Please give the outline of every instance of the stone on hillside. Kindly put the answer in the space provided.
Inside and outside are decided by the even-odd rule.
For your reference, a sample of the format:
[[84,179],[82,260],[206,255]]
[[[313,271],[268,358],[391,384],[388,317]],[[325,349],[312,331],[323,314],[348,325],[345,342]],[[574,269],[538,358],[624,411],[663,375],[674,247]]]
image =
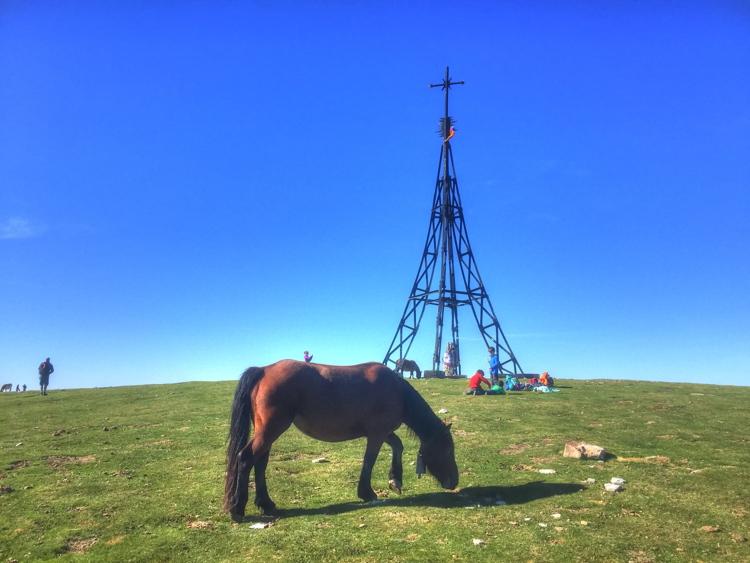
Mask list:
[[577,459],[595,459],[602,460],[606,457],[607,453],[603,448],[583,442],[572,441],[566,444],[563,455],[566,457],[571,457]]
[[612,483],[606,483],[605,486],[604,484],[605,488],[608,492],[619,492],[623,490],[623,488],[621,485]]
[[610,483],[618,485],[622,485],[627,483],[627,481],[625,479],[613,477],[610,481]]

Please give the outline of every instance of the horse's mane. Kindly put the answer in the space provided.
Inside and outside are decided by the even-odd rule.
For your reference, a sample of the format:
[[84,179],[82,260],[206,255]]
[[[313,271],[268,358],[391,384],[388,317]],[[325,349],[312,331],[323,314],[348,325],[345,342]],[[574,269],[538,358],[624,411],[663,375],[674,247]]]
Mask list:
[[404,380],[404,403],[405,409],[404,422],[410,431],[409,433],[415,435],[422,442],[437,433],[444,433],[450,437],[450,431],[433,411],[425,400],[409,383]]

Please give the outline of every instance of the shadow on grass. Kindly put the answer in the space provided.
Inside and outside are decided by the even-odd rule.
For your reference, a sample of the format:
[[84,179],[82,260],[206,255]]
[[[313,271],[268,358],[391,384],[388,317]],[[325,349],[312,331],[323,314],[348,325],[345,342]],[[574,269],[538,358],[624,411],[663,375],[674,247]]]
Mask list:
[[[496,505],[501,500],[507,505],[519,505],[545,498],[576,493],[586,488],[580,484],[562,483],[549,483],[541,481],[534,481],[523,485],[504,487],[500,486],[472,487],[463,488],[458,492],[442,492],[418,495],[410,497],[391,497],[371,503],[353,502],[330,505],[324,507],[308,509],[296,508],[279,510],[278,517],[283,518],[316,515],[338,515],[378,506],[391,507],[427,507],[451,509],[477,505],[486,506]],[[245,518],[245,522],[259,519],[258,515],[248,514]]]

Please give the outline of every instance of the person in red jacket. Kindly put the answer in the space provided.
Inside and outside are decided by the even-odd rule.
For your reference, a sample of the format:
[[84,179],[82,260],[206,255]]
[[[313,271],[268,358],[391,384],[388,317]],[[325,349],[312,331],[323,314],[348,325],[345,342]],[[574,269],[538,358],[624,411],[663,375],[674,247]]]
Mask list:
[[479,369],[469,380],[469,389],[463,393],[466,395],[485,395],[485,390],[481,387],[481,383],[485,383],[488,387],[491,387],[491,382],[487,380],[484,376],[483,370]]

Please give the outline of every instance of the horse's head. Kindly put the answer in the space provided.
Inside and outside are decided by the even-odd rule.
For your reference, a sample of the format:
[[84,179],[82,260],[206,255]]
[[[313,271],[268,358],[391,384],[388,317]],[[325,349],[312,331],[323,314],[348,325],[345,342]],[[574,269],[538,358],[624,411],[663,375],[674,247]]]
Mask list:
[[420,451],[422,457],[428,472],[435,477],[443,488],[448,489],[455,489],[458,485],[459,478],[457,465],[455,460],[453,439],[450,430],[451,424],[445,425],[441,424],[438,431],[427,439],[422,441]]

